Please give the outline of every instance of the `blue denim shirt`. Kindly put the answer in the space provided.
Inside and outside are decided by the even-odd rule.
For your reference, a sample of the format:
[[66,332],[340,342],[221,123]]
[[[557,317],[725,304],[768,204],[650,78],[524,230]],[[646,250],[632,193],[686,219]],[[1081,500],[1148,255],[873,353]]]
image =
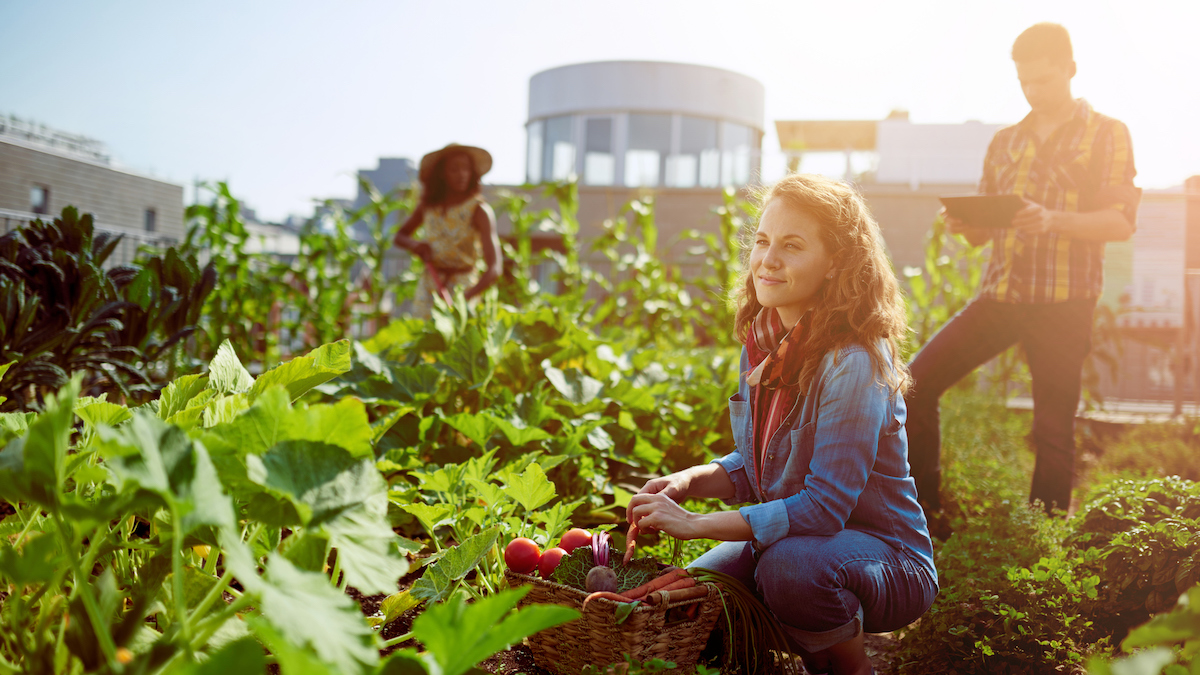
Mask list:
[[933,551],[926,520],[917,499],[915,484],[909,473],[904,399],[876,378],[868,352],[861,346],[853,345],[825,355],[809,386],[769,443],[759,494],[752,442],[750,403],[751,389],[744,379],[750,368],[746,349],[742,351],[738,394],[730,398],[730,412],[736,451],[713,461],[724,468],[735,486],[735,496],[725,502],[731,505],[753,503],[738,510],[752,528],[756,548],[762,550],[784,537],[800,535],[831,535],[846,528],[862,531],[910,554],[933,571]]

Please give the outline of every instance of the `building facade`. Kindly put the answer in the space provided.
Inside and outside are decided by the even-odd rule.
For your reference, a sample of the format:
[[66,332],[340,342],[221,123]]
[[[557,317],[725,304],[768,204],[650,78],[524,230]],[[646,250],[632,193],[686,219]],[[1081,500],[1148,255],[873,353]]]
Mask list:
[[140,244],[174,243],[184,236],[183,186],[115,167],[103,145],[95,140],[58,131],[10,117],[0,118],[0,232],[5,232],[37,218],[52,219],[66,206],[74,206],[82,213],[92,213],[97,228],[122,233],[125,237],[112,257],[113,265],[131,261]]
[[526,179],[530,183],[563,180],[574,174],[583,186],[642,188],[713,188],[746,185],[757,179],[760,167],[764,109],[764,87],[748,76],[721,69],[689,64],[635,61],[615,61],[568,65],[537,73],[530,80]]

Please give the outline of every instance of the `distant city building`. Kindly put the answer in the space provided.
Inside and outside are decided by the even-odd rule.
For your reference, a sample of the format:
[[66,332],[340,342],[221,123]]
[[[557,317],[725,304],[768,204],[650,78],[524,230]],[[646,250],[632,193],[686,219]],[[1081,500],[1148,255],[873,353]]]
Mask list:
[[611,61],[562,66],[535,74],[530,80],[526,177],[529,183],[563,180],[574,174],[584,186],[707,188],[745,185],[757,179],[760,167],[764,117],[764,87],[756,79],[723,69],[689,64],[635,61]]
[[[418,170],[414,161],[408,158],[389,158],[381,157],[378,161],[378,168],[373,170],[363,169],[358,171],[358,178],[367,180],[379,193],[384,194],[412,186],[418,179]],[[365,206],[370,202],[369,194],[364,190],[361,181],[357,186],[357,194],[352,206],[352,210],[356,210]]]
[[126,237],[111,259],[113,264],[131,261],[139,245],[175,242],[183,238],[183,186],[143,175],[113,165],[107,148],[99,141],[10,116],[0,118],[0,232],[5,232],[38,218],[52,219],[66,206],[74,206],[82,213],[92,213],[98,228],[122,233]]
[[855,178],[850,168],[850,156],[855,153],[869,153],[873,167],[860,182],[908,185],[913,191],[926,184],[945,185],[976,185],[981,177],[983,162],[991,138],[1003,125],[969,121],[959,124],[913,124],[905,111],[894,111],[887,119],[874,121],[834,120],[776,121],[776,127],[782,149],[788,157],[789,168],[796,171],[804,154],[812,152],[842,152],[847,154],[847,178]]

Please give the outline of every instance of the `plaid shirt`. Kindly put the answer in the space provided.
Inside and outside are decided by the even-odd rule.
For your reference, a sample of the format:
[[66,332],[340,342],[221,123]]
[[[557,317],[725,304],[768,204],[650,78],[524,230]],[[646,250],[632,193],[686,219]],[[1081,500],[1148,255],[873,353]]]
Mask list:
[[[1132,184],[1135,171],[1129,131],[1122,122],[1098,113],[1083,99],[1078,100],[1074,116],[1042,142],[1034,135],[1032,113],[1017,124],[997,131],[987,151],[979,193],[988,195],[1017,194],[1048,209],[1071,212],[1086,212],[1111,208],[1122,212],[1134,226],[1141,191]],[[1103,262],[1104,242],[1073,238],[1054,233],[1027,235],[1007,229],[992,231],[992,249],[979,297],[1014,303],[1054,303],[1070,300],[1099,298],[1103,289]]]

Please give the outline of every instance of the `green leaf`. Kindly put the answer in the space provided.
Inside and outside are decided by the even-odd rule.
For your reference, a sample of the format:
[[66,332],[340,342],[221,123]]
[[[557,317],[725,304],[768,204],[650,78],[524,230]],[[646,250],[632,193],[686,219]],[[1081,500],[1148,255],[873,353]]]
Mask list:
[[409,571],[408,559],[399,556],[393,543],[398,538],[388,524],[386,496],[381,504],[371,503],[345,513],[326,525],[324,529],[329,535],[331,545],[337,550],[342,572],[346,575],[347,583],[365,594],[386,593],[396,590],[399,579]]
[[531,512],[548,502],[556,496],[556,490],[554,485],[546,476],[540,465],[535,462],[530,464],[524,473],[512,478],[504,489],[505,493],[520,504],[527,512]]
[[211,427],[202,438],[217,454],[232,454],[239,457],[262,454],[279,443],[288,440],[305,440],[342,447],[354,458],[373,458],[373,431],[369,424],[365,407],[362,402],[352,398],[346,398],[333,405],[299,406],[293,410],[284,387],[276,385],[263,392],[246,412],[224,423]]
[[28,584],[49,582],[67,562],[61,554],[55,537],[49,534],[39,534],[27,540],[19,551],[6,542],[0,543],[0,578],[18,587]]
[[[77,375],[55,395],[46,396],[45,411],[32,419],[28,418],[29,426],[25,435],[14,438],[0,452],[0,494],[12,501],[19,499],[32,502],[56,513],[59,509],[69,440],[74,419],[73,406],[81,385],[82,377]],[[19,418],[8,418],[10,424]]]
[[265,671],[267,665],[262,647],[253,637],[245,637],[229,643],[203,661],[193,661],[184,663],[177,672],[187,675],[259,675]]
[[208,388],[209,379],[207,375],[199,374],[191,374],[180,377],[168,384],[162,391],[159,398],[159,408],[158,413],[160,418],[166,420],[190,407],[191,401]]
[[207,428],[231,421],[248,408],[249,403],[244,393],[229,395],[223,395],[213,399],[204,407],[202,418],[203,425]]
[[435,529],[450,517],[452,511],[449,507],[442,505],[431,505],[423,503],[414,503],[412,504],[399,505],[401,509],[417,518],[425,529],[432,535]]
[[254,379],[244,367],[236,355],[230,342],[227,338],[220,344],[216,353],[209,366],[209,376],[212,387],[223,394],[229,395],[249,391],[254,383]]
[[371,461],[356,459],[342,448],[322,443],[299,440],[288,440],[278,444],[262,455],[250,455],[246,457],[247,475],[251,481],[268,489],[270,493],[287,500],[295,507],[303,525],[314,526],[326,522],[378,495],[386,499],[387,485]]
[[291,645],[313,651],[321,661],[345,673],[359,673],[363,666],[372,666],[379,661],[375,637],[365,620],[358,605],[347,595],[332,586],[323,574],[299,570],[282,556],[271,556],[267,563],[265,581],[259,590],[261,600],[259,607],[262,615]]
[[482,414],[461,413],[450,417],[443,418],[444,422],[460,432],[479,445],[481,449],[486,448],[487,441],[490,437],[495,425],[490,416]]
[[447,550],[438,562],[428,567],[420,579],[410,588],[413,597],[430,602],[440,602],[446,599],[455,585],[474,569],[496,542],[499,536],[499,528],[495,527],[468,538],[458,545]]
[[107,458],[106,465],[111,473],[111,480],[119,492],[134,488],[149,492],[162,499],[165,504],[178,510],[185,534],[201,526],[232,528],[235,522],[232,501],[224,494],[214,466],[205,448],[192,440],[184,430],[161,421],[152,412],[136,410],[129,423],[117,429],[99,428],[98,453]]
[[100,425],[116,426],[131,418],[132,414],[125,406],[105,401],[95,401],[82,406],[76,406],[74,412],[88,427],[95,429]]
[[0,428],[14,435],[24,435],[28,431],[30,423],[37,417],[37,414],[32,412],[22,413],[0,413]]
[[494,367],[484,345],[484,340],[477,326],[470,326],[463,333],[441,356],[440,364],[458,378],[470,384],[470,389],[477,389],[486,385],[492,375]]
[[603,389],[603,384],[574,368],[563,371],[548,365],[548,362],[544,367],[544,372],[547,378],[559,393],[569,401],[578,405],[586,405],[595,399]]
[[380,609],[384,614],[383,625],[386,625],[397,619],[410,609],[419,605],[422,602],[412,596],[408,589],[391,595],[384,600],[381,604]]
[[414,621],[413,628],[416,639],[424,645],[441,667],[441,675],[461,675],[483,660],[531,635],[550,627],[576,619],[581,615],[577,610],[556,605],[534,605],[509,614],[518,601],[529,591],[527,587],[501,591],[468,605],[462,597],[457,597],[444,604],[430,606]]
[[571,517],[575,510],[584,503],[584,500],[576,500],[571,502],[560,502],[552,507],[537,511],[532,515],[535,521],[543,523],[548,541],[554,541],[571,525]]
[[347,372],[351,369],[350,341],[344,339],[319,347],[303,356],[294,358],[264,373],[255,381],[250,389],[249,396],[252,401],[273,385],[279,384],[286,387],[290,399],[294,401],[312,388]]
[[550,434],[540,428],[535,427],[519,426],[508,420],[503,419],[489,413],[482,413],[488,415],[495,425],[505,436],[509,443],[518,448],[532,442],[551,438]]

